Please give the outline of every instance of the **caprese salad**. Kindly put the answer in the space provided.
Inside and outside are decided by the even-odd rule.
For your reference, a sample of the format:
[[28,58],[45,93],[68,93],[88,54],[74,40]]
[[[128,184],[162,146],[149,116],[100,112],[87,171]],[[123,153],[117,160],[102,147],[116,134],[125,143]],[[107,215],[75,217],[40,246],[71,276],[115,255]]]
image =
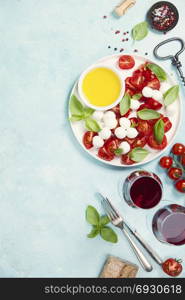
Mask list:
[[157,65],[149,62],[141,65],[136,69],[134,57],[128,55],[124,55],[119,58],[117,65],[122,71],[134,68],[131,76],[125,79],[125,95],[119,104],[111,109],[106,111],[96,111],[90,108],[86,107],[73,95],[70,102],[71,122],[83,121],[86,129],[82,139],[83,144],[87,150],[95,149],[97,156],[103,160],[111,161],[116,157],[120,157],[120,160],[123,165],[130,165],[138,163],[145,159],[151,150],[160,151],[166,147],[168,143],[166,133],[171,129],[173,125],[170,119],[174,112],[175,108],[175,101],[178,97],[179,89],[177,85],[168,87],[165,91],[161,90],[161,83],[167,80],[167,76],[164,70]]

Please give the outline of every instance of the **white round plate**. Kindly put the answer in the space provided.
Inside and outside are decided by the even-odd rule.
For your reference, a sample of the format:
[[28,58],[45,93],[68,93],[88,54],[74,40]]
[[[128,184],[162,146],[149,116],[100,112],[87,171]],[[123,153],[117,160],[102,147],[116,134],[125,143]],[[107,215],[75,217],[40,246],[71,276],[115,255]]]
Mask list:
[[[177,131],[180,124],[181,116],[181,100],[179,96],[175,102],[176,104],[176,111],[173,115],[169,117],[172,123],[172,127],[170,131],[166,133],[168,144],[166,148],[162,150],[156,150],[146,146],[144,147],[150,151],[148,156],[142,162],[131,165],[128,167],[135,167],[150,162],[158,157],[171,145],[173,141]],[[118,62],[120,54],[115,55],[107,56],[103,58],[96,62],[93,66],[97,66],[101,64],[108,66],[112,66],[117,69],[117,71],[121,72],[124,79],[125,78],[131,76],[134,70],[138,68],[142,64],[146,62],[157,63],[143,57],[133,54],[126,54],[132,56],[135,60],[135,65],[133,69],[127,70],[121,70],[118,66]],[[70,122],[72,130],[77,140],[85,151],[87,152],[96,159],[100,161],[109,165],[121,167],[127,167],[129,166],[121,164],[120,157],[116,157],[111,161],[106,161],[102,159],[97,156],[97,149],[92,148],[88,151],[84,146],[82,140],[84,134],[87,130],[84,128],[83,121],[76,122]],[[165,69],[164,67],[159,64],[157,64],[164,69],[167,75],[167,81],[161,83],[161,89],[167,84],[171,86],[178,84],[174,80]],[[76,82],[71,92],[70,99],[73,94],[76,95],[79,100],[83,103],[83,101],[79,95],[78,90],[78,82]],[[163,113],[164,108],[159,111]],[[70,117],[70,110],[69,115]]]

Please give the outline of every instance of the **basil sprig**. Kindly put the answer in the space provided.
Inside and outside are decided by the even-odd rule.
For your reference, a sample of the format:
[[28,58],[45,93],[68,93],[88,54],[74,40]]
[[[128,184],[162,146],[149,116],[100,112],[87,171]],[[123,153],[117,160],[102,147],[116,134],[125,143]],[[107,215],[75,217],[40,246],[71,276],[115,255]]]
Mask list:
[[154,134],[155,140],[156,140],[158,144],[161,144],[163,140],[164,136],[164,123],[162,119],[158,120],[155,124],[154,129]]
[[139,99],[143,96],[141,95],[143,94],[139,93],[132,96],[133,101],[134,100],[141,100]]
[[133,27],[132,32],[132,36],[133,40],[137,40],[138,41],[143,39],[147,36],[148,32],[148,24],[145,20],[144,22],[139,23]]
[[180,86],[176,85],[172,87],[165,92],[163,96],[164,100],[165,106],[167,106],[173,103],[177,98],[179,94],[179,87]]
[[137,147],[133,149],[129,154],[129,155],[131,159],[132,160],[136,162],[140,162],[144,160],[149,153],[149,151],[145,149],[140,147]]
[[157,77],[160,81],[165,81],[167,78],[166,72],[160,67],[157,65],[152,63],[148,63],[150,64],[147,64],[147,68],[151,70]]
[[97,210],[92,206],[88,206],[86,210],[86,219],[88,223],[92,225],[92,227],[91,232],[86,236],[89,238],[95,238],[99,233],[101,237],[105,240],[112,243],[117,243],[118,240],[117,235],[113,230],[113,229],[106,225],[110,223],[108,216],[100,216]]
[[83,120],[85,121],[85,125],[88,130],[95,132],[99,132],[101,129],[99,125],[96,120],[91,117],[94,111],[94,109],[88,107],[84,107],[80,101],[79,101],[75,95],[72,95],[71,99],[70,100],[70,106],[69,104],[71,114],[70,121],[74,122],[77,121]]
[[127,93],[126,92],[120,103],[120,112],[122,116],[126,114],[130,108],[130,104],[131,96]]
[[158,119],[160,117],[160,113],[157,112],[157,111],[150,109],[144,109],[139,111],[138,110],[137,115],[140,119],[145,120]]

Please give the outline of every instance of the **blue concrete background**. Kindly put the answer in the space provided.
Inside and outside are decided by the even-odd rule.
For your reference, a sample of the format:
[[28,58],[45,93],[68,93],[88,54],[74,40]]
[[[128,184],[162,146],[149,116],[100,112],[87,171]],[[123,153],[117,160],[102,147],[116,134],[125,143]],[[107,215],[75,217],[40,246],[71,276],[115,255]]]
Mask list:
[[[166,246],[157,241],[150,231],[149,221],[156,209],[147,212],[130,208],[119,197],[118,186],[132,170],[112,168],[98,162],[85,153],[77,143],[71,131],[67,118],[68,95],[75,81],[83,70],[98,59],[106,55],[117,53],[113,48],[123,48],[132,53],[136,48],[142,56],[148,51],[148,57],[153,58],[152,53],[153,47],[160,41],[167,37],[179,36],[185,38],[184,28],[185,6],[184,1],[179,0],[173,1],[180,11],[180,19],[177,27],[166,35],[151,32],[142,42],[121,42],[121,35],[114,35],[115,30],[130,31],[133,26],[144,19],[147,9],[157,1],[147,0],[137,0],[137,4],[122,18],[117,19],[110,13],[120,1],[113,0],[0,0],[0,106],[0,277],[97,277],[108,253],[138,263],[124,237],[119,234],[119,243],[112,245],[98,238],[90,240],[85,235],[91,230],[84,217],[85,209],[88,204],[94,205],[103,213],[102,209],[95,196],[96,191],[106,192],[126,218],[164,258],[170,257],[185,258],[185,247]],[[164,199],[177,203],[184,204],[184,195],[176,192],[171,183],[157,164],[156,160],[143,167],[159,174],[165,186]],[[159,267],[154,263],[154,272],[147,274],[141,268],[137,277],[164,277]],[[184,133],[185,123],[184,118],[175,140],[184,142]],[[175,72],[169,61],[162,64],[171,72]],[[165,51],[175,52],[178,47],[175,43]],[[185,60],[185,52],[180,56],[183,63]],[[182,87],[182,97],[184,102],[184,92]],[[104,14],[107,18],[103,19]]]

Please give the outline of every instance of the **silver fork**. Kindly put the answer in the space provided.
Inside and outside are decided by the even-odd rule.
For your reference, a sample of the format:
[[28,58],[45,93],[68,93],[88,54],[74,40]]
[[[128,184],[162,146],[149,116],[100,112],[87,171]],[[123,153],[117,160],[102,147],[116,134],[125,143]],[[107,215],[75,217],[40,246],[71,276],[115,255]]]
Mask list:
[[122,218],[107,198],[104,198],[101,194],[102,199],[101,202],[104,209],[112,224],[120,229],[125,235],[128,241],[140,263],[144,270],[148,272],[151,272],[153,269],[152,265],[150,263],[139,248],[137,246],[130,236],[128,232],[126,231],[124,226],[124,222]]

